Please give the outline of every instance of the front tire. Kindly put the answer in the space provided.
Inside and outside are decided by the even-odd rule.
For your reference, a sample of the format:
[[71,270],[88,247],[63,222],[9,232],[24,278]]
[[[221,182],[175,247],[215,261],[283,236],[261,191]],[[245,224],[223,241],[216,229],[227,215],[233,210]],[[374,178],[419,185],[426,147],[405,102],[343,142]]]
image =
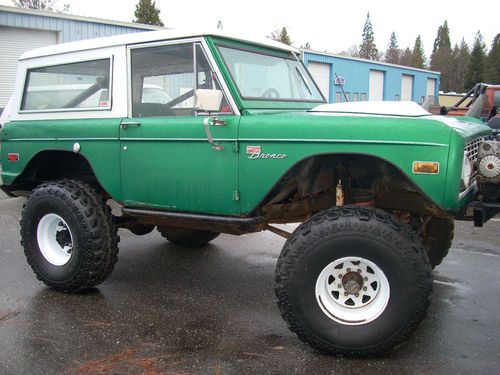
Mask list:
[[111,273],[117,260],[118,246],[117,227],[113,224],[110,210],[102,198],[94,189],[80,181],[70,180],[63,180],[42,184],[31,192],[23,208],[21,223],[21,241],[28,262],[39,279],[52,288],[66,292],[78,292],[94,286],[105,280]]
[[278,260],[275,281],[275,292],[282,316],[290,328],[300,339],[323,352],[353,356],[375,355],[385,352],[407,338],[425,316],[432,288],[432,272],[425,249],[412,230],[394,217],[379,209],[345,206],[320,212],[298,227],[286,243]]
[[454,235],[454,222],[452,219],[448,219],[433,217],[427,224],[425,228],[425,233],[422,240],[424,245],[427,250],[431,265],[433,269],[437,266],[442,263],[443,259],[447,256],[451,247]]

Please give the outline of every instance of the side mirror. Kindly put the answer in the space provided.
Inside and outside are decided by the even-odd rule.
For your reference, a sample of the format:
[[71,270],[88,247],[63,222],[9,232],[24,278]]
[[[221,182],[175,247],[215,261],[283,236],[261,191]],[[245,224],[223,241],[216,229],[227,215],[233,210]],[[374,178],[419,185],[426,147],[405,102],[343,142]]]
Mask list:
[[208,89],[196,89],[195,92],[195,110],[202,112],[219,112],[223,96],[222,90]]

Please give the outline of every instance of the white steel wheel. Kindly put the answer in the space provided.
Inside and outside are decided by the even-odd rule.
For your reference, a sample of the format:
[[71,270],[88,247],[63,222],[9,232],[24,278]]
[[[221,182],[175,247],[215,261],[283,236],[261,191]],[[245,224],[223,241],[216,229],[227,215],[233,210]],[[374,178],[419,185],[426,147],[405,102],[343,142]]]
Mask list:
[[315,290],[317,302],[324,313],[332,320],[345,325],[360,325],[369,323],[378,318],[386,308],[390,297],[390,288],[389,283],[384,273],[375,263],[360,257],[345,257],[336,260],[325,267],[317,278]]
[[43,256],[48,262],[56,266],[63,266],[70,260],[73,247],[73,237],[70,229],[66,222],[58,214],[50,213],[43,216],[40,220],[37,227],[37,237],[38,245]]

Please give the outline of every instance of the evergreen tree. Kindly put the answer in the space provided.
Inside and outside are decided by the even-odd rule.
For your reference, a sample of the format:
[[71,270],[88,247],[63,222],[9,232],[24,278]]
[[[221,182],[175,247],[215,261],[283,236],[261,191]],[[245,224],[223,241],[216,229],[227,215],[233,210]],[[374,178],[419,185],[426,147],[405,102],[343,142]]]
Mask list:
[[49,11],[66,12],[69,10],[69,4],[63,4],[63,9],[57,9],[56,6],[58,0],[13,0],[14,4],[18,7],[23,8]]
[[134,14],[136,19],[132,22],[151,25],[160,26],[164,26],[164,25],[160,18],[160,9],[156,7],[155,0],[140,0],[136,5],[136,9]]
[[437,36],[435,40],[430,60],[430,69],[441,72],[440,87],[442,90],[446,92],[450,90],[450,84],[451,68],[452,52],[448,24],[446,20],[443,25],[438,28]]
[[492,43],[491,49],[488,55],[487,62],[488,67],[487,68],[487,74],[486,78],[487,82],[494,84],[500,84],[500,34],[497,34],[494,39]]
[[288,45],[291,45],[292,43],[291,39],[285,26],[284,25],[281,29],[277,28],[273,31],[269,37],[274,40]]
[[470,90],[477,83],[483,82],[485,80],[486,64],[486,47],[481,34],[478,30],[475,38],[474,43],[466,76],[465,83],[465,89]]
[[388,47],[385,54],[385,62],[395,64],[399,64],[400,57],[402,53],[402,52],[398,47],[397,38],[395,32],[393,31],[390,37],[390,39]]
[[414,46],[411,55],[411,66],[418,68],[425,68],[426,66],[426,59],[420,35],[416,38]]
[[367,16],[363,30],[362,38],[362,42],[359,49],[359,57],[371,60],[379,60],[379,54],[374,41],[374,36],[370,16],[367,12]]
[[452,53],[451,69],[450,84],[450,91],[461,92],[467,91],[465,89],[465,79],[466,73],[468,69],[470,58],[470,50],[463,37],[460,46],[456,43]]
[[406,48],[404,52],[401,55],[399,63],[401,65],[407,66],[411,66],[412,52],[410,49],[411,48]]

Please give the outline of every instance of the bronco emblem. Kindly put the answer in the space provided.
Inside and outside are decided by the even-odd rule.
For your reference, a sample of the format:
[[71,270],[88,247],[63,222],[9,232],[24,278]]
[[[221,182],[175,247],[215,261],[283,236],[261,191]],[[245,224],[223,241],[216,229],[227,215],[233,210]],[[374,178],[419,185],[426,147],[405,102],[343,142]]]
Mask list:
[[246,148],[246,152],[249,156],[247,157],[250,159],[285,159],[287,156],[287,154],[266,153],[262,153],[262,151],[261,146],[247,146]]

